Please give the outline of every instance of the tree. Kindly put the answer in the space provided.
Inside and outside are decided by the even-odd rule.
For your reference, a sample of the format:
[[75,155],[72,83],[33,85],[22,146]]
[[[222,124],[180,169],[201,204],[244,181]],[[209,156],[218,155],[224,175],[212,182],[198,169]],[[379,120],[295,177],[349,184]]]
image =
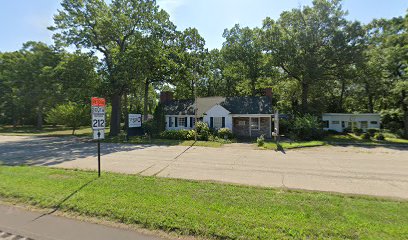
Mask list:
[[[256,86],[258,78],[260,78],[262,73],[263,61],[262,45],[260,43],[260,28],[250,29],[249,27],[241,28],[237,23],[231,30],[225,29],[222,37],[226,38],[221,51],[226,63],[227,67],[234,69],[229,73],[239,72],[241,73],[238,81],[244,81],[243,92],[245,94],[256,95]],[[249,85],[249,91],[246,91]],[[244,80],[249,80],[248,82]]]
[[69,103],[59,105],[55,107],[49,111],[46,117],[46,121],[51,124],[58,124],[67,126],[72,128],[72,135],[74,135],[76,130],[81,126],[89,124],[91,122],[90,115],[90,109],[88,105],[73,103],[75,102],[67,102]]
[[358,52],[359,40],[362,33],[361,28],[358,23],[351,23],[345,19],[346,13],[342,10],[341,5],[339,0],[328,1],[326,0],[314,0],[312,8],[307,6],[300,9],[294,9],[291,11],[286,11],[281,14],[279,19],[275,21],[270,18],[265,18],[263,26],[263,42],[265,51],[270,55],[270,58],[274,65],[278,67],[289,77],[298,80],[301,91],[301,109],[303,113],[310,111],[309,102],[311,99],[311,91],[315,90],[313,95],[314,99],[318,99],[328,90],[327,86],[331,86],[330,82],[334,79],[339,78],[338,74],[342,72],[341,68],[345,69],[354,64],[352,55],[349,53]]
[[118,135],[120,130],[121,114],[121,103],[122,95],[129,89],[130,76],[122,70],[126,68],[121,61],[125,58],[130,46],[135,44],[140,37],[152,34],[155,26],[160,19],[158,16],[159,11],[155,1],[145,0],[113,0],[109,5],[102,0],[85,0],[81,1],[71,0],[63,0],[61,4],[62,8],[54,17],[54,26],[50,27],[51,30],[57,31],[54,35],[54,39],[59,43],[67,45],[74,45],[79,48],[81,47],[101,52],[104,57],[103,61],[106,74],[107,92],[111,99],[112,109],[112,114],[110,128],[110,134],[114,136]]

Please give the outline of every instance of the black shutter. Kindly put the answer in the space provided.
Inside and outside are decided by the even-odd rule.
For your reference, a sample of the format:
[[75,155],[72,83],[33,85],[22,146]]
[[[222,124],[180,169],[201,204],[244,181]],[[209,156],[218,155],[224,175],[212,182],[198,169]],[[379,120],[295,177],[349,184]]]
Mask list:
[[190,128],[193,128],[193,117],[190,117]]
[[225,128],[225,117],[222,117],[222,128]]
[[184,124],[185,126],[183,127],[188,127],[188,124],[187,119],[189,118],[185,117],[185,121]]
[[175,127],[178,127],[178,117],[175,117]]
[[210,117],[210,128],[213,128],[213,117]]

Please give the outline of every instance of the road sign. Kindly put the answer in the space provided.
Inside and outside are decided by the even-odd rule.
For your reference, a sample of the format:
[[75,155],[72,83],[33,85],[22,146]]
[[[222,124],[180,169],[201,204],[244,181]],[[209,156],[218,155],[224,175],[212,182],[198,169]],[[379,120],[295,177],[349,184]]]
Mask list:
[[104,129],[106,125],[105,116],[105,105],[106,107],[105,99],[103,98],[97,98],[93,97],[92,100],[92,105],[91,109],[92,115],[92,127],[95,131],[96,130]]
[[105,133],[104,135],[105,131],[106,130],[102,129],[100,130],[94,130],[93,133],[93,139],[96,140],[104,139]]
[[129,122],[128,127],[130,128],[141,127],[142,125],[142,115],[140,114],[129,114],[128,116]]
[[99,178],[101,174],[100,153],[100,139],[104,139],[105,117],[105,111],[106,103],[104,98],[102,98],[92,97],[91,102],[92,108],[91,106],[92,122],[92,127],[94,131],[93,138],[99,141],[97,141],[98,147],[98,176]]

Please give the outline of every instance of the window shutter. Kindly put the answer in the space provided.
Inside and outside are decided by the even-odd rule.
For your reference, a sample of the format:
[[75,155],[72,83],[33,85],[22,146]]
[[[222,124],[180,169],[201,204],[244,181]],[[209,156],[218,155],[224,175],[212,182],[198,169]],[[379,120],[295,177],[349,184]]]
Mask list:
[[210,117],[210,128],[213,128],[213,117]]
[[189,118],[185,117],[184,125],[186,125],[183,127],[188,127],[188,120],[187,119]]
[[222,117],[222,128],[225,128],[225,117]]
[[193,126],[193,117],[190,117],[190,128],[194,127]]
[[178,127],[178,117],[175,117],[175,127]]

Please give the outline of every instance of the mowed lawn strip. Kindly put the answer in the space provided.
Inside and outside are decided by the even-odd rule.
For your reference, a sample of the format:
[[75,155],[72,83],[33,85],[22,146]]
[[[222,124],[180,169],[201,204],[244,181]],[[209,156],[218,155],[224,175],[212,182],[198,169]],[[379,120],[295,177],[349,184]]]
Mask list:
[[292,191],[203,182],[107,173],[103,173],[102,177],[97,180],[95,172],[55,169],[43,167],[16,167],[0,166],[0,197],[4,200],[25,203],[45,208],[57,208],[62,211],[72,212],[91,217],[99,217],[128,224],[137,224],[150,229],[160,229],[166,231],[174,231],[180,234],[201,236],[218,239],[257,239],[308,238],[353,239],[408,239],[408,202],[324,193]]

